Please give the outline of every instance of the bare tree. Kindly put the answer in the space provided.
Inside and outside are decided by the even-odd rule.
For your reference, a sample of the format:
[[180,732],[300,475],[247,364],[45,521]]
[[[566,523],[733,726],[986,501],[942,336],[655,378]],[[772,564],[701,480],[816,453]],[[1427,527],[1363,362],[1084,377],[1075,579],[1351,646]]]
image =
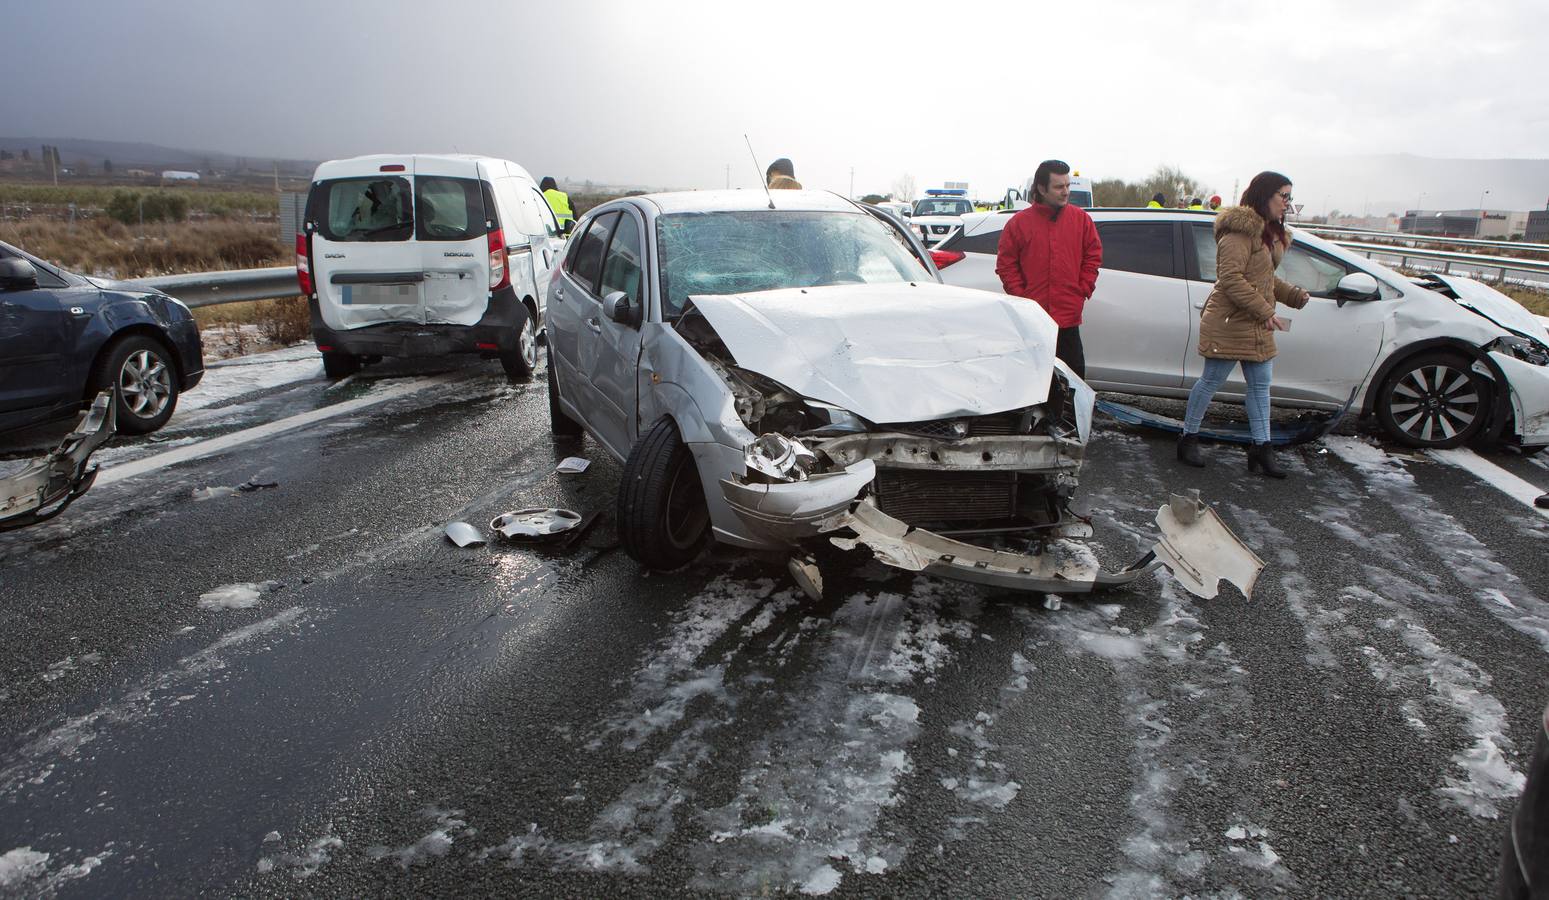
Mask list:
[[893,182],[892,195],[894,199],[911,203],[915,196],[916,182],[912,174],[904,173]]

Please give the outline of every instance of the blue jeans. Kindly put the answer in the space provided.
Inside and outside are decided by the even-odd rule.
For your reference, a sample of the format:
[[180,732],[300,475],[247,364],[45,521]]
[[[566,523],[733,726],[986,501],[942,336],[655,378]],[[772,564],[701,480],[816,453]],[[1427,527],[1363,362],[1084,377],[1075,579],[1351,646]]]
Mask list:
[[[1271,382],[1272,361],[1257,362],[1240,361],[1247,386],[1244,403],[1249,419],[1252,436],[1255,443],[1267,443],[1269,439],[1269,390]],[[1194,434],[1199,431],[1207,406],[1239,361],[1226,359],[1206,358],[1204,371],[1193,387],[1189,396],[1183,429],[1185,434]]]

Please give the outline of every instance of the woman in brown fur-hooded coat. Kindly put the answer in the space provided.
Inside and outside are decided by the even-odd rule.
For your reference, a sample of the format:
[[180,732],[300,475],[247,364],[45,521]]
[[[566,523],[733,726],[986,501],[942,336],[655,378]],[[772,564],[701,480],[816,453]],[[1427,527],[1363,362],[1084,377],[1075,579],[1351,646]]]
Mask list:
[[1287,328],[1289,324],[1275,314],[1276,302],[1300,309],[1308,300],[1307,291],[1276,278],[1275,271],[1290,244],[1290,235],[1282,223],[1291,198],[1291,180],[1275,172],[1262,172],[1251,181],[1239,206],[1222,210],[1213,225],[1217,244],[1217,281],[1201,315],[1199,353],[1207,359],[1205,369],[1191,391],[1177,457],[1187,465],[1204,466],[1196,438],[1207,406],[1230,372],[1240,364],[1247,386],[1244,398],[1254,442],[1248,458],[1248,470],[1283,479],[1285,474],[1274,461],[1269,444],[1269,391],[1273,359],[1277,353],[1273,332]]

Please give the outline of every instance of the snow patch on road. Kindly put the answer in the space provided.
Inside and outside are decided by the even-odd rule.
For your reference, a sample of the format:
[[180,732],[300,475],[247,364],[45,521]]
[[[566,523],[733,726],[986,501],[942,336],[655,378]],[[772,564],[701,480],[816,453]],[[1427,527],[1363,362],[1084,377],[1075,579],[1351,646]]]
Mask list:
[[[278,871],[288,871],[294,880],[305,880],[331,861],[334,852],[344,847],[343,839],[331,834],[326,834],[309,842],[305,847],[294,853],[281,853],[260,858],[256,866],[257,871],[262,874]],[[264,839],[265,844],[281,840],[278,832],[270,832]]]
[[63,865],[56,871],[50,871],[49,862],[56,854],[34,850],[29,846],[17,848],[0,855],[0,889],[8,892],[15,891],[17,896],[52,896],[67,883],[87,876],[115,854],[110,845],[97,853],[83,857],[80,862]]
[[427,808],[420,814],[436,821],[436,827],[413,843],[403,847],[391,848],[379,845],[368,848],[365,855],[372,859],[393,859],[404,870],[447,856],[454,844],[456,837],[472,837],[477,831],[469,827],[463,817],[465,811]]
[[241,396],[303,381],[322,378],[321,357],[314,346],[306,345],[211,363],[206,366],[205,374],[196,388],[178,399],[178,413],[185,413],[217,406]]
[[198,600],[198,606],[203,609],[247,609],[258,605],[262,595],[272,592],[280,586],[280,582],[271,580],[257,583],[246,582],[223,585],[201,594]]

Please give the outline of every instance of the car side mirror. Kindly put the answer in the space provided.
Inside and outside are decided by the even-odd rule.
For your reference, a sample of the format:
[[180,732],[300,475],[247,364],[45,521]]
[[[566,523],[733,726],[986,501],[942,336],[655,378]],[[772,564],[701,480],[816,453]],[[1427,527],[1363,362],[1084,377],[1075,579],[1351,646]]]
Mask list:
[[1376,300],[1379,296],[1378,283],[1373,275],[1363,272],[1353,272],[1341,278],[1336,287],[1334,293],[1338,305],[1342,306],[1344,302],[1353,300],[1360,301]]
[[0,259],[0,290],[21,290],[36,289],[38,285],[37,273],[35,268],[28,260],[12,257]]
[[620,290],[615,290],[603,296],[602,305],[604,314],[609,320],[633,327],[638,326],[640,319],[640,310],[633,305],[628,294]]
[[575,225],[575,220],[571,219],[561,224],[560,231],[561,235],[568,237],[573,232]]

